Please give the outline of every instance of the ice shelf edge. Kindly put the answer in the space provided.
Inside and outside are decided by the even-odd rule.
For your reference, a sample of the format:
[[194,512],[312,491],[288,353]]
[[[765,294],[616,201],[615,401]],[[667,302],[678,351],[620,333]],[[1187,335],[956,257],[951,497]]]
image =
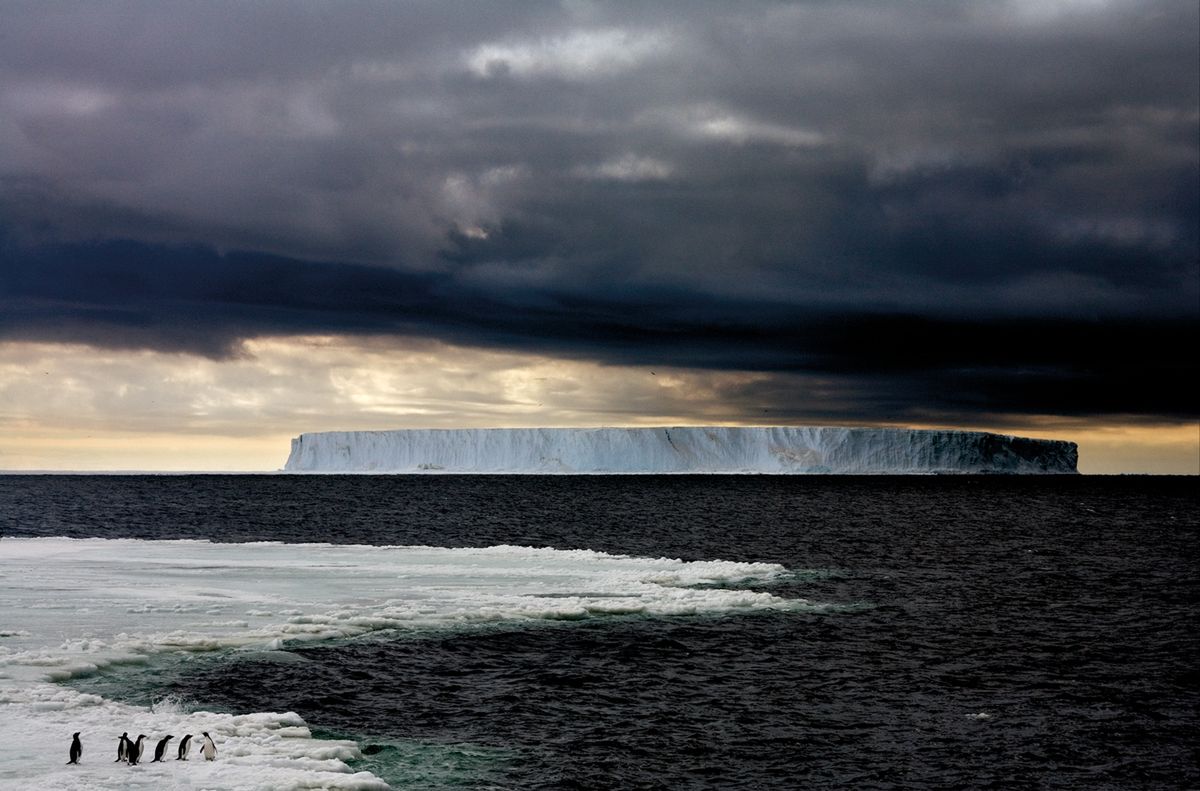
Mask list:
[[537,474],[920,474],[1077,474],[1078,450],[1076,443],[973,431],[879,428],[803,427],[690,427],[614,428],[416,429],[305,433],[294,439],[284,472],[408,474],[450,473]]

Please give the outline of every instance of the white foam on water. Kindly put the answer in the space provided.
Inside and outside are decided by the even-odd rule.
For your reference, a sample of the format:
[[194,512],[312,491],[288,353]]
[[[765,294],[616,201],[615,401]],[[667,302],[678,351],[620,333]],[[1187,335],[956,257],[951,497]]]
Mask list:
[[[218,544],[201,541],[147,541],[130,539],[0,538],[0,789],[84,789],[195,788],[211,789],[388,788],[381,779],[350,766],[361,755],[353,742],[313,739],[305,722],[295,713],[222,714],[184,711],[178,706],[133,707],[52,683],[121,663],[143,663],[156,654],[240,649],[277,650],[293,642],[353,637],[381,630],[441,629],[486,622],[517,623],[534,619],[578,619],[629,614],[668,616],[774,609],[817,609],[821,606],[743,588],[702,587],[779,579],[788,572],[781,565],[621,556],[591,551],[502,546],[484,548],[388,547],[274,543]],[[218,761],[202,761],[196,744],[189,762],[149,763],[159,737],[208,731],[219,745]],[[137,768],[114,762],[118,735],[126,731],[133,737],[145,732],[148,754]],[[80,766],[65,766],[71,733],[81,730],[85,753]]]

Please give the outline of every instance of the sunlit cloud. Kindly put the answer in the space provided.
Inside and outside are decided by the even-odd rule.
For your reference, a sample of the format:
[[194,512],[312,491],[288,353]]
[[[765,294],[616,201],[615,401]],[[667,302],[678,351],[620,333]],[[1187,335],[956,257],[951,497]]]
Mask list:
[[581,166],[574,169],[573,173],[581,178],[625,182],[658,181],[670,178],[675,169],[667,162],[650,157],[626,154],[588,166]]
[[[185,453],[166,462],[152,447],[204,447],[207,462],[198,468],[273,469],[281,464],[287,438],[304,431],[383,428],[644,425],[730,421],[735,417],[716,396],[722,388],[754,377],[735,373],[714,376],[697,371],[654,371],[525,354],[473,349],[418,338],[401,343],[330,337],[248,340],[240,356],[227,361],[152,352],[104,351],[77,345],[14,343],[0,345],[0,469],[61,468],[198,469]],[[125,437],[124,458],[116,460],[111,449],[97,456],[77,450],[118,435]],[[229,439],[229,453],[216,452],[221,438]],[[133,437],[154,438],[151,443],[129,442]]]
[[[714,372],[666,367],[618,366],[539,355],[471,348],[423,339],[394,340],[315,336],[248,340],[240,357],[222,361],[177,354],[107,351],[80,345],[9,343],[0,345],[0,469],[274,470],[282,466],[292,436],[311,431],[407,428],[802,424],[813,421],[802,412],[791,412],[773,396],[802,389],[813,401],[847,395],[829,382],[766,373]],[[1084,472],[1200,472],[1200,439],[1196,425],[1122,425],[1101,420],[1030,419],[1016,426],[1002,423],[978,428],[1079,442]],[[945,425],[900,421],[894,425],[941,428]]]
[[575,80],[606,76],[632,69],[650,58],[665,54],[672,45],[671,36],[657,31],[632,31],[619,29],[573,31],[562,35],[513,41],[484,43],[474,48],[465,55],[466,66],[476,75],[484,78],[510,75],[521,78],[549,76]]
[[826,136],[819,131],[799,125],[779,123],[755,117],[747,113],[711,103],[691,105],[647,110],[638,116],[637,123],[648,128],[661,128],[686,139],[705,141],[717,141],[735,145],[764,144],[801,148],[819,146],[828,142]]
[[788,146],[802,147],[820,145],[825,139],[820,133],[810,130],[759,121],[732,114],[715,113],[707,115],[702,115],[693,122],[690,128],[697,135],[739,144],[754,142],[765,142]]
[[503,208],[520,188],[520,183],[528,176],[528,169],[520,165],[509,164],[489,167],[477,173],[451,172],[444,177],[435,204],[458,232],[470,238],[485,239],[490,235],[486,227],[498,224],[503,216]]

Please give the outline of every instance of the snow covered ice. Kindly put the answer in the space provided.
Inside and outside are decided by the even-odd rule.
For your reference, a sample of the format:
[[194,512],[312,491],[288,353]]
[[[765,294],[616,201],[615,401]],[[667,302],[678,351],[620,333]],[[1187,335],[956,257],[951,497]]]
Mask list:
[[284,470],[291,472],[657,473],[878,474],[983,473],[1076,473],[1077,444],[968,431],[817,427],[676,427],[652,428],[429,429],[308,433],[294,439]]
[[[382,547],[270,543],[226,544],[181,540],[0,538],[0,789],[287,789],[294,788],[387,789],[385,782],[350,765],[360,754],[354,742],[313,739],[305,722],[295,713],[224,714],[186,711],[170,704],[148,708],[122,704],[53,683],[122,663],[144,663],[156,654],[223,650],[284,651],[295,642],[351,637],[383,630],[443,629],[488,622],[517,623],[531,619],[579,619],[623,614],[668,615],[719,613],[765,609],[821,609],[817,605],[747,588],[703,587],[711,583],[731,584],[778,579],[788,571],[779,565],[621,556],[589,551],[500,546],[487,548]],[[155,742],[166,734],[202,733],[212,734],[220,750],[216,762],[202,761],[196,744],[187,763],[172,761],[150,764]],[[148,734],[145,762],[134,768],[114,762],[118,736]],[[80,766],[66,766],[71,733],[81,731],[85,754]]]

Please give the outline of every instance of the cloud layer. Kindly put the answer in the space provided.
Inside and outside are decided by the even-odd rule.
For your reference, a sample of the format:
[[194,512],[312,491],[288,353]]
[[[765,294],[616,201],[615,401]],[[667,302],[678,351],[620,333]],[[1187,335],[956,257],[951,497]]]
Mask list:
[[705,3],[637,7],[581,1],[498,6],[454,3],[7,3],[0,7],[0,338],[169,351],[229,359],[255,337],[321,334],[439,338],[453,343],[620,364],[748,373],[746,402],[806,419],[982,421],[1001,415],[1128,415],[1140,419],[1194,420],[1196,368],[1188,351],[1199,335],[1199,12],[1194,2]]

